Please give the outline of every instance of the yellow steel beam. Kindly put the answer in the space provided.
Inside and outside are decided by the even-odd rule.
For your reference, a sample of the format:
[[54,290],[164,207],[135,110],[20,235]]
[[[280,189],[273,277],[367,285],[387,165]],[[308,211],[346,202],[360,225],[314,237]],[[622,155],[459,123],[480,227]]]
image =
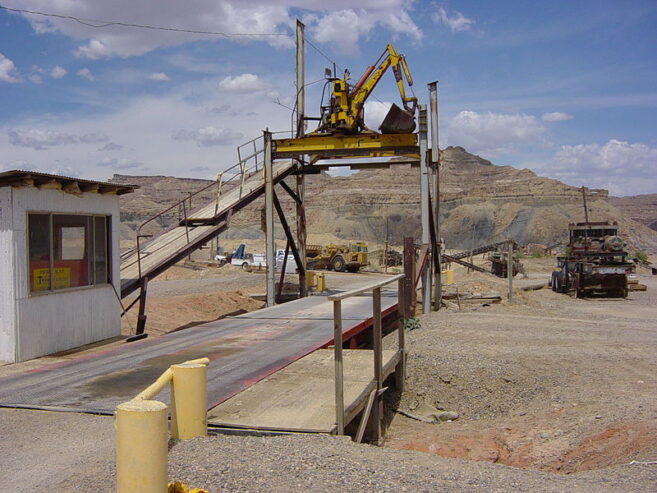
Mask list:
[[312,154],[327,158],[342,156],[374,156],[401,154],[413,154],[417,152],[417,134],[367,134],[345,135],[314,136],[312,135],[294,139],[277,139],[273,141],[273,158],[281,158],[294,157],[305,154]]

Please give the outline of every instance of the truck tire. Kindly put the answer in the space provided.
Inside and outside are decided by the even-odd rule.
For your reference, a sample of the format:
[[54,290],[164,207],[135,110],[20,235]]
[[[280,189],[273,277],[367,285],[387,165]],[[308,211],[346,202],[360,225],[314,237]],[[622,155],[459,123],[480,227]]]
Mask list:
[[248,271],[250,270],[250,266],[249,266],[248,262],[243,262],[241,265],[242,269],[246,271]]
[[346,263],[342,256],[337,255],[333,258],[331,262],[331,267],[337,272],[344,272],[344,271],[346,267]]

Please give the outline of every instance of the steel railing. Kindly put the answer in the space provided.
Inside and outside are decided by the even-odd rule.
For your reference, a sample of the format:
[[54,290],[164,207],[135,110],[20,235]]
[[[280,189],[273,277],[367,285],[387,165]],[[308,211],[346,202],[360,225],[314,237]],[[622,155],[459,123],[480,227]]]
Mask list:
[[[136,232],[136,249],[139,280],[142,278],[142,258],[144,254],[141,243],[142,238],[150,238],[154,235],[141,233],[144,227],[173,210],[177,208],[179,212],[179,225],[182,220],[184,227],[188,246],[190,242],[188,209],[191,214],[192,198],[216,186],[217,190],[215,201],[215,217],[218,213],[222,187],[233,182],[239,181],[239,198],[241,199],[244,193],[244,188],[247,177],[260,171],[264,173],[264,161],[262,157],[264,150],[263,137],[259,136],[238,146],[237,148],[238,162],[217,175],[217,179],[206,186],[192,193],[155,215],[140,224]],[[134,253],[135,248],[122,253],[122,259]]]
[[[335,393],[336,419],[337,433],[343,436],[345,429],[344,378],[343,369],[342,300],[368,292],[372,291],[373,317],[374,382],[376,386],[367,404],[368,411],[365,416],[369,415],[369,410],[375,401],[379,401],[383,388],[383,370],[381,288],[394,282],[398,282],[398,312],[403,319],[405,301],[404,282],[405,274],[399,274],[366,286],[349,291],[329,296],[328,300],[333,302],[334,330]],[[398,346],[401,368],[403,368],[405,357],[405,341],[404,324],[400,322],[398,330]],[[361,422],[356,438],[359,442],[362,437],[367,418]]]

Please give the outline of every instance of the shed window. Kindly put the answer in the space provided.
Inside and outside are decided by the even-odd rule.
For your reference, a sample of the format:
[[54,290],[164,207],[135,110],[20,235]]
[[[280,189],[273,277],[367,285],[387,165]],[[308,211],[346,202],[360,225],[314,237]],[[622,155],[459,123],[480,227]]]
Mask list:
[[30,288],[32,292],[49,291],[100,284],[110,283],[109,246],[109,228],[111,223],[110,216],[98,216],[28,213],[29,270]]

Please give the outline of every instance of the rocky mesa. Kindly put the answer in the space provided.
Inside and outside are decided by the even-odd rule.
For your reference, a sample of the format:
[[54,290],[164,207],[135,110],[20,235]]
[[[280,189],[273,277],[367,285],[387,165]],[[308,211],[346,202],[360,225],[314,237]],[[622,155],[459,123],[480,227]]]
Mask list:
[[[568,222],[583,221],[582,190],[556,180],[539,176],[531,170],[496,165],[459,147],[448,147],[441,152],[441,203],[440,218],[442,235],[447,248],[464,249],[511,237],[521,244],[530,243],[555,244],[566,238]],[[348,176],[335,176],[325,173],[307,176],[306,201],[309,238],[359,240],[381,243],[387,240],[393,244],[400,244],[404,236],[420,237],[419,168],[408,165],[398,165],[390,168],[354,171]],[[138,224],[189,194],[213,182],[207,180],[154,176],[113,175],[112,182],[136,184],[142,186],[135,193],[122,196],[122,238],[126,244],[133,241]],[[633,206],[635,198],[611,199],[606,190],[591,190],[589,198],[589,213],[591,220],[617,220],[631,248],[657,253],[657,232],[649,227],[650,207],[639,215],[647,206]],[[260,227],[261,209],[265,203],[261,197],[234,217],[229,231],[223,234],[224,239],[255,239],[263,237]],[[167,227],[178,219],[182,212],[178,206],[157,219],[155,229]],[[192,208],[199,207],[214,199],[214,187],[193,197]],[[293,201],[281,191],[283,206],[293,215]]]

